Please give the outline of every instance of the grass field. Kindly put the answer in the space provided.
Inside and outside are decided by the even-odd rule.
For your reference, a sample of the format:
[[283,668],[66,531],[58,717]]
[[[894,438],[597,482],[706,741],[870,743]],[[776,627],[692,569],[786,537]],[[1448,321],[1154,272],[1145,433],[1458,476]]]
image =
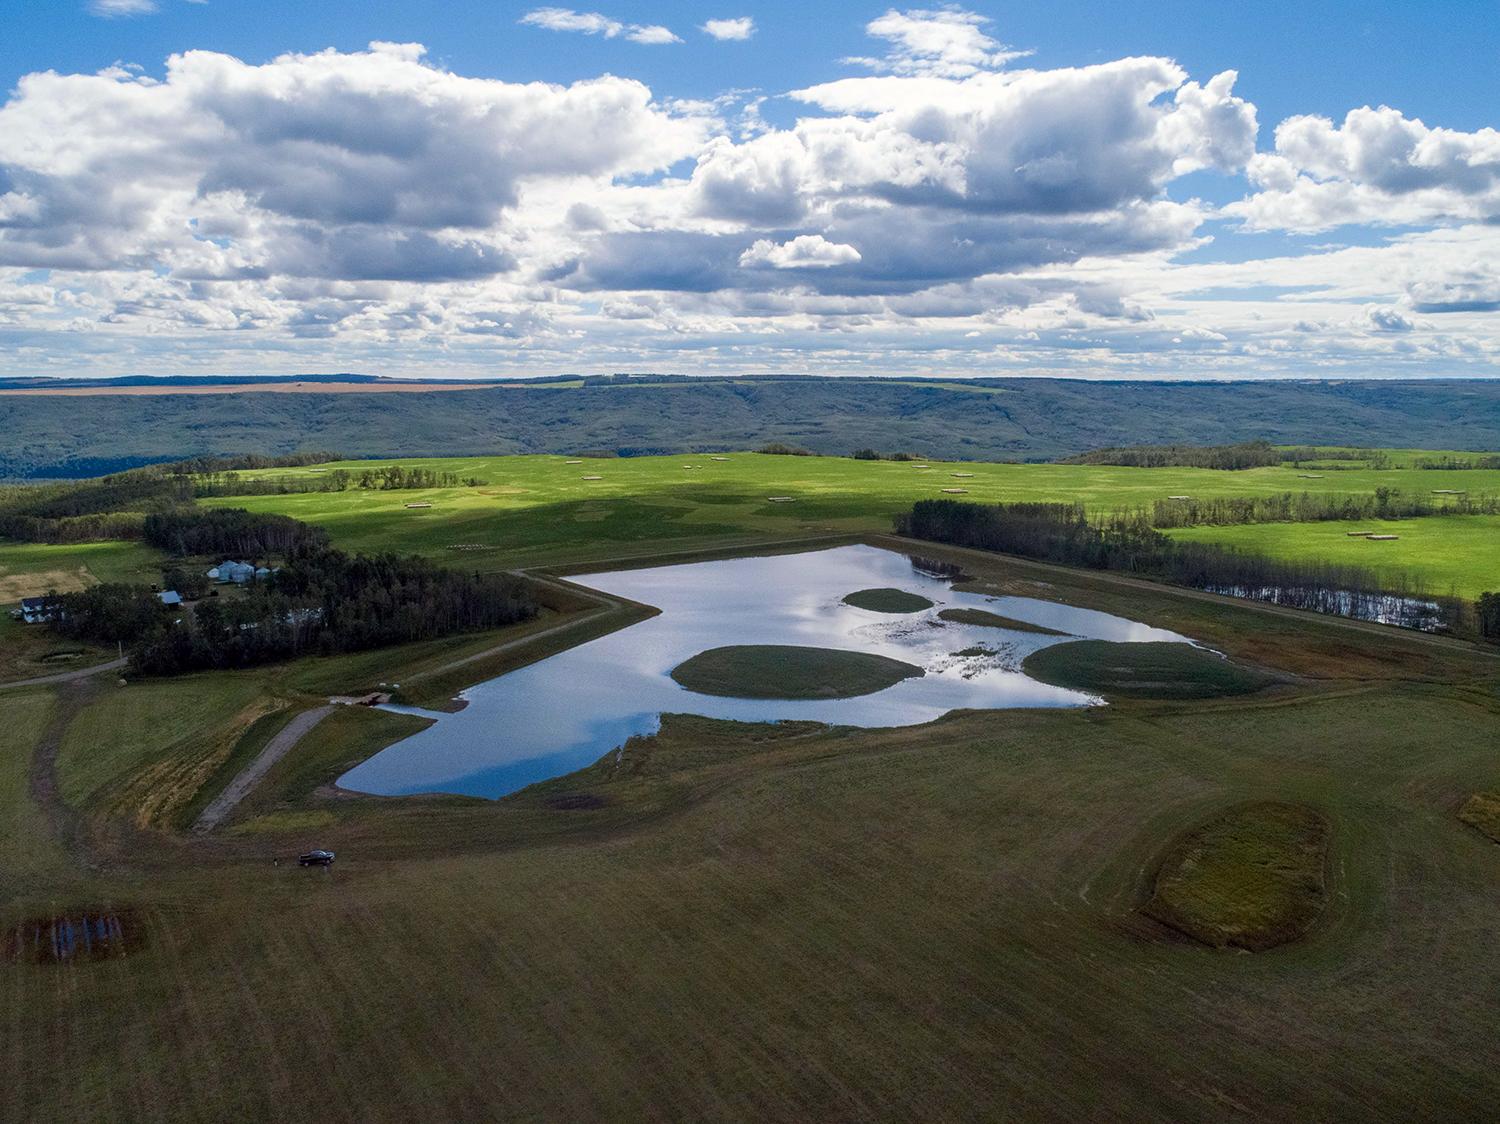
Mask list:
[[26,597],[40,596],[52,591],[69,592],[100,582],[156,582],[160,580],[160,553],[140,544],[116,541],[59,545],[8,542],[0,541],[0,606],[11,605]]
[[[1199,527],[1170,531],[1171,536],[1193,541],[1214,542],[1280,558],[1357,564],[1391,574],[1420,574],[1431,593],[1447,594],[1450,590],[1470,599],[1482,592],[1500,589],[1500,516],[1447,516],[1388,521],[1259,524],[1228,527]],[[1373,541],[1348,535],[1349,530],[1399,535],[1396,541]]]
[[[547,456],[353,462],[344,468],[397,462],[486,480],[487,486],[414,492],[359,491],[233,498],[222,504],[283,513],[324,526],[348,549],[417,551],[484,568],[582,561],[668,544],[696,548],[785,535],[889,530],[893,516],[919,498],[941,498],[955,471],[973,474],[962,482],[968,500],[1082,502],[1097,510],[1144,506],[1172,495],[1215,496],[1267,495],[1285,492],[1369,493],[1382,486],[1425,494],[1444,486],[1500,494],[1500,471],[1435,472],[1410,469],[1331,471],[1308,481],[1292,466],[1236,471],[931,462],[926,470],[905,462],[871,462],[840,458],[732,454],[719,461],[703,455],[586,460],[582,465]],[[407,510],[407,502],[431,502],[429,509]],[[770,503],[772,497],[790,497],[792,502]]]
[[[360,728],[329,739],[277,779],[237,832],[192,844],[152,832],[124,840],[97,818],[74,868],[6,892],[0,923],[88,904],[130,909],[142,934],[128,958],[84,966],[0,966],[5,1117],[387,1119],[503,1113],[515,1119],[1103,1118],[1356,1117],[1374,1103],[1390,1116],[1468,1118],[1486,1113],[1500,1087],[1492,1062],[1500,851],[1456,816],[1466,795],[1498,784],[1494,662],[1396,634],[1372,634],[1159,593],[1120,592],[1058,572],[1058,593],[1177,629],[1274,645],[1285,667],[1330,674],[1286,696],[1049,712],[963,713],[918,729],[871,731],[762,727],[681,718],[592,768],[504,801],[315,798],[353,739],[381,745],[397,715],[346,711]],[[1187,945],[1140,913],[1165,848],[1222,811],[1262,799],[1317,806],[1334,825],[1327,911],[1310,939],[1249,957]],[[96,731],[92,710],[143,730],[157,708],[119,705],[132,688],[103,690],[75,720]],[[341,853],[331,872],[268,861],[316,841]],[[30,833],[38,820],[10,771],[0,787]],[[1032,577],[998,564],[975,575],[998,585]],[[221,713],[237,713],[238,696],[210,692]],[[41,702],[25,721],[32,733],[48,720]]]
[[[577,620],[538,643],[543,654],[648,610],[563,604],[515,630],[246,672],[0,694],[0,1118],[362,1120],[504,1116],[513,1119],[945,1119],[1476,1118],[1491,1114],[1500,1086],[1494,1060],[1500,848],[1460,817],[1474,794],[1500,791],[1500,659],[1450,642],[932,546],[970,575],[966,589],[1064,600],[1183,633],[1281,681],[1275,690],[1223,698],[1130,698],[1074,711],[959,712],[925,726],[893,730],[743,725],[677,715],[588,768],[495,802],[456,797],[374,798],[329,787],[348,766],[424,724],[420,716],[340,708],[276,765],[219,833],[190,837],[182,826],[294,711],[331,694],[395,682],[427,702],[527,657],[498,645]],[[423,550],[462,566],[618,566],[622,558],[887,526],[890,513],[952,481],[946,466],[747,456],[563,463],[561,458],[427,464],[488,479],[486,488],[226,500],[322,522],[345,548]],[[1143,912],[1172,849],[1227,812],[1264,802],[1313,808],[1330,823],[1326,903],[1307,938],[1248,956],[1195,944]],[[1078,469],[1071,479],[1053,466],[964,466],[978,498],[1079,498],[1102,504],[1225,487],[1298,488],[1281,474]],[[25,923],[107,907],[130,919],[127,957],[65,966],[7,960],[7,934]],[[339,851],[332,870],[303,870],[284,860],[313,845]]]

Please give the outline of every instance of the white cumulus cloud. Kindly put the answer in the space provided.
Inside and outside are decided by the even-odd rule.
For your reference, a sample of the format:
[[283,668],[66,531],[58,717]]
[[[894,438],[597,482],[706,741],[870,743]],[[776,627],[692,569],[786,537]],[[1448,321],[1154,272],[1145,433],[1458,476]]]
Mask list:
[[965,77],[984,69],[995,68],[1028,53],[1007,48],[982,30],[988,19],[971,12],[952,6],[935,9],[890,10],[865,26],[870,36],[888,41],[889,51],[883,58],[855,57],[844,61],[898,74],[927,74],[945,77]]
[[723,41],[739,41],[748,40],[754,34],[755,26],[753,17],[744,17],[709,19],[701,26],[701,30],[712,38]]
[[1225,208],[1255,229],[1284,229],[1311,232],[1351,223],[1406,225],[1445,221],[1500,220],[1500,131],[1490,127],[1471,132],[1431,127],[1390,107],[1364,107],[1350,111],[1340,125],[1320,116],[1296,116],[1281,123],[1275,133],[1275,153],[1259,153],[1250,164],[1250,176],[1261,191]]
[[861,260],[861,253],[853,246],[831,242],[819,235],[801,235],[780,245],[768,239],[758,240],[738,257],[740,267],[751,268],[768,266],[778,270],[816,268],[827,268],[856,263]]

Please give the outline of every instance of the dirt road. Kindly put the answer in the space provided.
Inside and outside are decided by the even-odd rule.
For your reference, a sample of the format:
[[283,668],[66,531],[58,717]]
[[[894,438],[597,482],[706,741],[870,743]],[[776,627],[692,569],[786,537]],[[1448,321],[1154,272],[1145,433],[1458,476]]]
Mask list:
[[215,829],[252,789],[272,766],[283,757],[312,729],[335,708],[331,703],[298,713],[270,741],[260,753],[203,811],[193,825],[194,834],[205,834]]

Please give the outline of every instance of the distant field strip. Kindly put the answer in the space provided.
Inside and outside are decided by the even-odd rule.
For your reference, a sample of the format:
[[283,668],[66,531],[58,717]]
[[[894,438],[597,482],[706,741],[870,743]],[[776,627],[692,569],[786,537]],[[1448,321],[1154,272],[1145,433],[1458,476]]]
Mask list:
[[[954,471],[964,471],[968,502],[1079,502],[1098,512],[1146,508],[1171,496],[1214,497],[1269,496],[1285,493],[1370,494],[1383,487],[1425,496],[1442,487],[1500,495],[1500,470],[1441,472],[1407,469],[1329,471],[1309,480],[1293,465],[1236,471],[1059,465],[875,461],[736,453],[716,459],[700,455],[589,459],[581,466],[561,456],[410,458],[318,466],[324,472],[399,464],[485,480],[485,486],[392,492],[358,491],[238,497],[209,503],[287,514],[326,527],[340,546],[358,551],[419,551],[452,564],[486,569],[541,565],[619,555],[629,543],[699,549],[752,538],[889,531],[893,517],[921,498],[940,498]],[[1341,524],[1298,524],[1295,534],[1345,550],[1331,560],[1389,563],[1390,571],[1407,570],[1443,592],[1453,585],[1470,596],[1487,587],[1481,560],[1500,543],[1500,517],[1442,517],[1401,521],[1412,537],[1393,543],[1345,543]],[[1176,533],[1202,540],[1250,542],[1263,527],[1200,527]],[[306,476],[306,469],[247,472],[246,477]],[[1397,547],[1375,560],[1370,553],[1379,546]],[[411,502],[431,503],[428,508],[408,509]]]
[[428,393],[485,390],[517,385],[491,382],[466,384],[400,383],[335,383],[314,382],[310,383],[231,383],[211,385],[187,385],[153,386],[135,384],[115,387],[105,386],[70,386],[64,383],[56,386],[0,388],[0,396],[16,397],[187,396],[257,393],[312,395],[330,393]]
[[[1391,575],[1407,574],[1420,576],[1433,594],[1446,594],[1451,590],[1470,599],[1485,591],[1500,590],[1500,516],[1443,516],[1386,521],[1257,524],[1238,526],[1206,526],[1170,531],[1173,538],[1196,542],[1211,542],[1273,557],[1359,565]],[[1393,540],[1375,540],[1350,536],[1351,530],[1398,536]]]

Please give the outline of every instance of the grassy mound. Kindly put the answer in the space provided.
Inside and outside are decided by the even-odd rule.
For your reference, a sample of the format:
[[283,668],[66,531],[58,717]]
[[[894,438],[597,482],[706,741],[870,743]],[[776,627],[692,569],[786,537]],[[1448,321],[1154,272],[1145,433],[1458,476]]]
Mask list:
[[962,624],[1005,629],[1020,632],[1056,636],[1070,635],[1058,630],[974,608],[942,609],[938,614],[939,618],[945,621]]
[[1051,646],[1029,655],[1021,665],[1028,675],[1045,683],[1103,695],[1159,699],[1196,699],[1248,694],[1274,683],[1272,676],[1235,665],[1211,652],[1178,642],[1128,643],[1085,640]]
[[1459,812],[1459,818],[1494,841],[1500,844],[1500,792],[1480,792],[1470,797]]
[[1330,827],[1326,819],[1310,807],[1275,802],[1258,802],[1231,809],[1195,829],[1171,850],[1158,872],[1154,893],[1144,910],[1149,916],[1213,947],[1234,947],[1257,951],[1300,939],[1322,912],[1327,898],[1326,872]]
[[872,588],[851,593],[843,598],[843,603],[859,608],[882,613],[910,613],[917,612],[933,607],[933,602],[922,596],[894,588]]
[[889,657],[844,650],[778,645],[723,646],[700,653],[674,668],[671,677],[689,690],[710,695],[741,698],[787,699],[825,699],[854,697],[880,691],[903,680],[924,675],[924,669]]

